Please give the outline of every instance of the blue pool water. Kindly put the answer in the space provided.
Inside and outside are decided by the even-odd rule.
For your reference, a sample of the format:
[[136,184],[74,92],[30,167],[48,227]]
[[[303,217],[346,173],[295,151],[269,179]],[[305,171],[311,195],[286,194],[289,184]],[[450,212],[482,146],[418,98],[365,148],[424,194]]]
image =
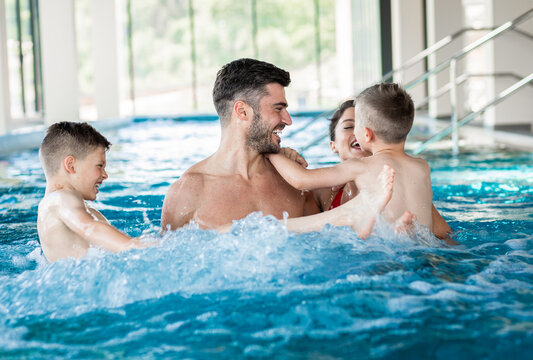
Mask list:
[[[376,235],[363,242],[348,228],[327,227],[322,231],[299,235],[289,232],[276,220],[256,214],[236,223],[229,234],[189,228],[159,236],[159,221],[164,194],[169,186],[188,166],[213,152],[218,145],[219,123],[155,121],[138,123],[117,131],[105,133],[115,145],[108,156],[109,179],[104,183],[95,206],[117,227],[128,234],[162,242],[157,247],[112,254],[94,250],[83,260],[66,260],[47,265],[40,251],[35,223],[38,203],[44,192],[45,183],[35,150],[0,159],[0,358],[67,358],[71,359],[138,358],[186,358],[365,359],[427,358],[444,359],[527,359],[533,351],[533,153],[484,149],[455,157],[437,152],[423,155],[431,164],[435,204],[454,229],[460,246],[448,247],[422,233],[416,240],[396,236],[380,221]],[[308,151],[308,161],[314,166],[335,161],[326,143]],[[285,144],[298,147],[310,138],[293,136]]]

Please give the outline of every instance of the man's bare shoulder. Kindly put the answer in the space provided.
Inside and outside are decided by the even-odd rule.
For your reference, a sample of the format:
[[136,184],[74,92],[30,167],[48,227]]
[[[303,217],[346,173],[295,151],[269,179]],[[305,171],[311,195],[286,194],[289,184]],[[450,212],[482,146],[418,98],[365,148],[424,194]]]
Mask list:
[[169,191],[176,192],[176,191],[181,192],[185,191],[188,192],[191,190],[195,190],[194,193],[196,193],[203,188],[206,181],[215,177],[216,177],[216,172],[213,170],[216,169],[216,164],[213,164],[213,160],[211,156],[195,164],[185,171],[182,176],[171,185]]
[[204,193],[206,178],[209,176],[205,170],[205,166],[200,162],[190,168],[177,180],[170,186],[165,196],[163,204],[161,223],[164,229],[170,224],[171,229],[175,229],[189,222],[192,218],[195,212],[199,207]]
[[197,190],[202,188],[206,179],[210,175],[205,171],[205,166],[200,166],[203,164],[197,164],[190,168],[178,179],[169,187],[169,192],[179,192],[193,190]]

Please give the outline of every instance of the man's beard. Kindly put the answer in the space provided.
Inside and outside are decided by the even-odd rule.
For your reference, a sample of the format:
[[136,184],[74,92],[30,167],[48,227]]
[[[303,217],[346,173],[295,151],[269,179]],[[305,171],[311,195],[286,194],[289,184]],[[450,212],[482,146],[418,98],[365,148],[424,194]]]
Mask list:
[[254,111],[254,117],[250,128],[246,138],[246,144],[252,149],[256,151],[261,154],[275,153],[279,153],[280,147],[272,139],[272,131],[262,122],[261,117],[258,111]]

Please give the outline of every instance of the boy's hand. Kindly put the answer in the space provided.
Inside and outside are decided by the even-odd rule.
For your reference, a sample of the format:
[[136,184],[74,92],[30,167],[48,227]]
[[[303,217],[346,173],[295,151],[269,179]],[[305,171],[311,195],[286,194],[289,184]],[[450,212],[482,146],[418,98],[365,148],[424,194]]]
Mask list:
[[283,147],[285,148],[281,148],[279,153],[283,155],[289,159],[294,161],[301,165],[302,167],[307,168],[308,164],[306,160],[295,150],[287,147]]
[[336,193],[337,192],[342,188],[345,188],[343,187],[347,185],[345,184],[341,184],[343,185],[338,185],[331,187],[331,191]]

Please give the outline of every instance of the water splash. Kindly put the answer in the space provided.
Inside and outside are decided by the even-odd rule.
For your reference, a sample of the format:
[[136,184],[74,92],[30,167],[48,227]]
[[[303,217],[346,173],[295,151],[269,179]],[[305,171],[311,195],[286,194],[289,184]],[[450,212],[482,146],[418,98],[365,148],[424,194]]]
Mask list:
[[146,241],[160,242],[157,246],[114,254],[92,248],[85,258],[62,260],[48,265],[36,249],[27,258],[36,260],[39,266],[33,271],[27,271],[14,278],[9,278],[0,285],[0,303],[4,313],[14,315],[48,313],[52,312],[66,317],[96,309],[120,307],[133,302],[160,297],[177,293],[187,296],[230,290],[255,291],[264,291],[300,285],[303,278],[314,269],[329,266],[324,262],[333,257],[337,248],[349,245],[351,251],[373,252],[394,256],[395,251],[419,244],[427,246],[427,241],[422,242],[405,237],[399,237],[380,220],[377,224],[377,235],[363,242],[348,228],[326,227],[322,233],[317,232],[306,235],[299,235],[288,232],[283,223],[270,216],[263,217],[258,213],[236,222],[227,234],[198,229],[193,226],[159,235],[159,230],[148,221],[149,228],[141,237]]

